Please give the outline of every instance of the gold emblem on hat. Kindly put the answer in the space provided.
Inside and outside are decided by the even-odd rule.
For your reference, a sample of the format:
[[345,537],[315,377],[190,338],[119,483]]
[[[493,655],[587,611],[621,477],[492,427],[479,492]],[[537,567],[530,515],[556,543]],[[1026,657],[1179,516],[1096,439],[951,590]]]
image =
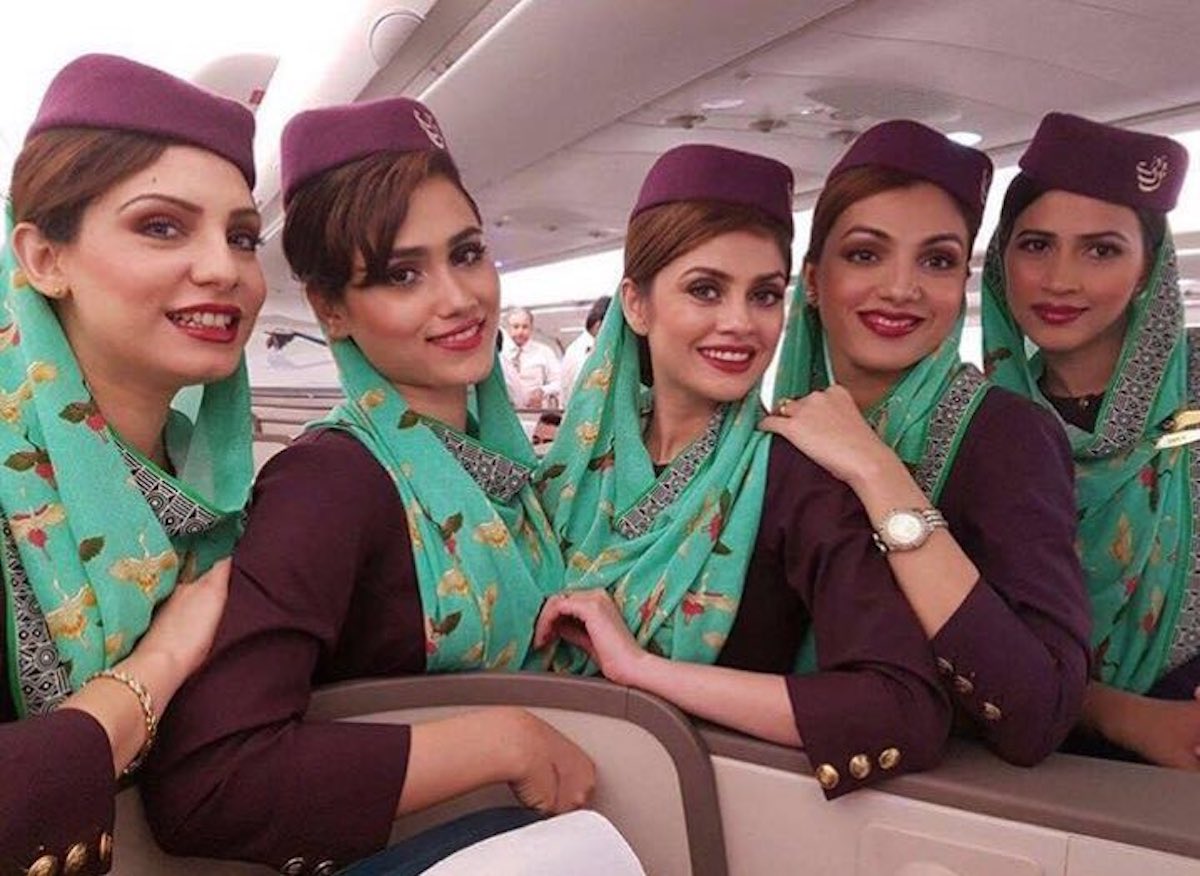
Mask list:
[[1169,161],[1165,155],[1158,155],[1150,161],[1142,161],[1137,163],[1136,168],[1138,189],[1143,192],[1148,193],[1158,190],[1169,174]]
[[434,117],[430,113],[422,111],[419,107],[413,110],[414,118],[435,147],[442,149],[446,148],[445,140]]

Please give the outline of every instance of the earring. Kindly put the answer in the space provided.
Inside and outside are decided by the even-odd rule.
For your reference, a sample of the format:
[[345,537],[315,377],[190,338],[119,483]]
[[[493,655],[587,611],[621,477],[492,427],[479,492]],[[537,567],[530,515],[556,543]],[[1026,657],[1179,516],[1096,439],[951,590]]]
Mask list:
[[52,299],[60,299],[66,296],[70,290],[69,286],[64,286],[60,285],[42,293],[46,297]]

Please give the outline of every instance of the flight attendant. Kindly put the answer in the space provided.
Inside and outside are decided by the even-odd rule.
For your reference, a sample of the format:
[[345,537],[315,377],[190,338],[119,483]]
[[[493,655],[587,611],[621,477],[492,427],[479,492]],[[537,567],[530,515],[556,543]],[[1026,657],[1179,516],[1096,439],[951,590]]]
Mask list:
[[1047,115],[1020,161],[1021,171],[1009,187],[984,274],[983,306],[985,351],[997,382],[1031,398],[1056,413],[1065,425],[1074,458],[1079,514],[1079,542],[1092,615],[1093,672],[1084,707],[1085,749],[1116,753],[1114,747],[1156,764],[1200,770],[1200,575],[1200,528],[1196,524],[1200,459],[1195,443],[1200,404],[1200,359],[1185,327],[1184,308],[1166,215],[1176,205],[1187,168],[1187,151],[1170,138],[1122,130],[1058,112]]
[[271,461],[259,475],[247,529],[234,560],[229,603],[208,664],[172,709],[145,790],[150,821],[161,844],[175,852],[261,861],[279,867],[326,874],[384,848],[396,817],[484,785],[507,781],[528,808],[486,814],[420,848],[391,855],[388,873],[410,872],[434,849],[445,855],[477,838],[585,804],[593,784],[594,766],[581,750],[529,712],[499,707],[414,726],[303,720],[314,685],[343,679],[470,670],[517,670],[529,664],[533,623],[545,597],[559,588],[563,572],[557,544],[529,483],[536,459],[507,398],[496,355],[500,286],[475,203],[465,191],[434,116],[415,100],[394,99],[304,112],[286,125],[282,145],[285,253],[329,339],[347,401]]
[[853,489],[879,531],[892,572],[923,627],[960,721],[1008,762],[1032,766],[1058,747],[1079,716],[1087,672],[1088,613],[1074,541],[1075,521],[1069,448],[1054,417],[1011,392],[990,388],[978,370],[959,359],[969,261],[991,177],[991,163],[983,153],[953,143],[936,131],[912,121],[890,121],[862,133],[830,173],[815,209],[812,234],[780,364],[776,391],[780,415],[766,420],[763,427],[785,436]]
[[[51,82],[14,167],[0,290],[0,461],[4,590],[0,613],[0,873],[102,873],[110,868],[116,782],[134,772],[154,741],[156,724],[178,687],[206,656],[225,598],[228,563],[212,564],[231,551],[252,476],[249,395],[242,353],[266,290],[256,256],[260,220],[253,201],[252,115],[242,107],[152,68],[115,56],[89,55],[69,63]],[[193,391],[185,414],[171,403],[185,387]]]
[[[950,710],[924,636],[874,543],[872,527],[851,490],[789,444],[759,432],[759,382],[783,329],[783,308],[790,268],[792,174],[785,165],[765,157],[707,145],[689,145],[666,152],[650,170],[630,219],[619,303],[611,307],[538,480],[544,502],[565,551],[567,593],[550,599],[538,623],[537,641],[553,669],[598,669],[611,679],[664,697],[692,714],[777,743],[806,748],[823,791],[831,798],[937,761],[949,731]],[[819,644],[820,670],[803,676],[792,671],[801,637],[811,627]]]

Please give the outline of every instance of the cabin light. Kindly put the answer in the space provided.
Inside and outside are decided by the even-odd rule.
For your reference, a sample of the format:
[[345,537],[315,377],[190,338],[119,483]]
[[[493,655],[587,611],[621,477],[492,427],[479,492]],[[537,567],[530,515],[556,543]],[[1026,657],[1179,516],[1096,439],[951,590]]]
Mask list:
[[683,113],[667,118],[663,123],[670,127],[678,127],[686,130],[690,130],[706,121],[706,117],[700,113]]
[[787,126],[787,122],[781,119],[769,118],[756,119],[750,123],[750,128],[762,133],[769,133]]
[[741,98],[716,98],[704,101],[700,105],[701,109],[708,111],[725,111],[735,109],[745,104],[745,100]]
[[972,147],[981,142],[983,138],[981,134],[973,131],[962,130],[948,133],[947,138],[954,142],[967,147]]

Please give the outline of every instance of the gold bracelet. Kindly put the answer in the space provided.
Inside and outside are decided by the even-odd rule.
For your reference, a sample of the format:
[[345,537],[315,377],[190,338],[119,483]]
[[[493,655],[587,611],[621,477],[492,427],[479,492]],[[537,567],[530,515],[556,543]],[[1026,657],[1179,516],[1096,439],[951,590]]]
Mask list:
[[152,747],[156,738],[158,722],[153,706],[153,702],[148,692],[141,682],[131,675],[117,669],[105,669],[93,673],[84,684],[99,678],[108,678],[123,684],[136,698],[142,710],[145,724],[146,738],[138,752],[121,773],[121,778],[128,778],[141,766]]

